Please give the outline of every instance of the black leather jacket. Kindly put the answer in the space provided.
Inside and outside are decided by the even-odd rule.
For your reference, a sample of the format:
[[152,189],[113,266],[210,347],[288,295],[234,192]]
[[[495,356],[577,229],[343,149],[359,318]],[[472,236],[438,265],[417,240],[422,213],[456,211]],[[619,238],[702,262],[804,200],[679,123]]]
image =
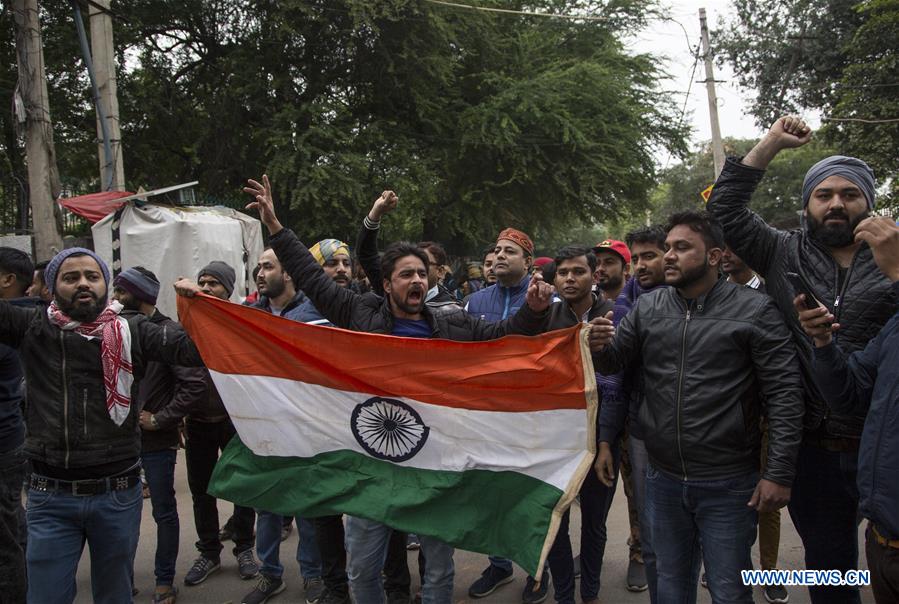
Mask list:
[[748,208],[748,202],[765,172],[741,164],[739,158],[729,158],[714,187],[707,209],[722,222],[729,246],[754,270],[765,279],[767,290],[785,317],[798,350],[802,371],[806,410],[804,425],[807,430],[822,430],[832,436],[859,438],[864,422],[864,413],[834,413],[825,402],[811,378],[812,342],[802,329],[792,303],[795,293],[784,273],[793,271],[803,276],[815,295],[835,315],[842,328],[834,339],[847,354],[864,348],[895,313],[899,303],[889,281],[875,265],[870,248],[864,243],[857,252],[838,291],[838,265],[828,250],[812,239],[805,228],[788,232],[773,228]]
[[131,412],[120,427],[114,423],[107,410],[99,339],[88,339],[71,331],[63,331],[50,322],[45,309],[21,308],[0,300],[0,342],[18,349],[25,367],[27,391],[25,454],[30,458],[47,465],[66,469],[96,466],[137,457],[141,450],[138,395],[139,382],[145,373],[147,362],[153,360],[181,365],[202,366],[198,351],[183,330],[151,324],[144,316],[127,317],[131,331],[133,373],[135,378],[131,393],[132,403]]
[[652,463],[660,470],[683,479],[723,479],[760,469],[760,441],[759,420],[764,400],[769,422],[768,462],[763,478],[789,487],[794,477],[796,457],[801,438],[803,410],[800,375],[794,346],[782,317],[770,297],[721,278],[707,294],[687,303],[674,288],[664,288],[644,294],[619,324],[613,343],[593,357],[598,371],[611,374],[638,363],[646,388],[638,419]]
[[[392,333],[394,322],[388,299],[372,293],[361,295],[338,285],[325,274],[318,263],[292,231],[284,229],[271,237],[270,244],[285,270],[292,278],[297,288],[302,289],[322,315],[338,327],[362,332],[388,334]],[[431,323],[432,337],[461,341],[478,341],[494,339],[511,334],[536,335],[542,332],[542,324],[548,312],[534,313],[527,305],[523,305],[515,315],[504,321],[492,323],[472,317],[453,304],[454,309],[435,312],[425,304],[423,315]]]

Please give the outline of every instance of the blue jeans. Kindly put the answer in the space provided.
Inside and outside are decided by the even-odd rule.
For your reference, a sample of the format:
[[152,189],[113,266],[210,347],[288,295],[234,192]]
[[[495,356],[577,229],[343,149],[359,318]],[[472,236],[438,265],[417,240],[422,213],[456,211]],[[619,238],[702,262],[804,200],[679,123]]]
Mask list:
[[[858,568],[858,494],[856,482],[858,454],[854,452],[839,452],[829,451],[804,442],[800,447],[795,478],[788,508],[794,524],[804,544],[806,569],[836,569],[844,571]],[[809,593],[812,604],[857,604],[861,602],[858,587],[809,587]]]
[[27,600],[29,604],[72,604],[76,594],[75,575],[85,542],[89,546],[90,556],[92,596],[94,604],[120,604],[132,602],[132,579],[133,563],[138,540],[143,499],[141,485],[137,484],[129,489],[91,496],[78,496],[61,492],[29,490],[27,502],[28,544],[27,553],[28,589]]
[[[387,548],[392,529],[384,524],[347,515],[346,530],[346,542],[349,561],[347,570],[352,594],[355,602],[367,604],[384,604],[385,597],[381,572],[386,558]],[[453,556],[454,548],[432,537],[420,535],[420,545],[426,561],[426,571],[422,588],[422,604],[448,604],[452,602],[454,572]]]
[[657,572],[657,597],[659,604],[683,604],[696,602],[700,559],[704,562],[709,589],[714,602],[753,604],[752,588],[743,585],[740,571],[752,569],[751,548],[756,538],[757,513],[747,505],[759,480],[758,471],[722,480],[681,480],[662,473],[649,464],[646,475],[646,516],[651,527]]
[[[591,467],[579,491],[581,514],[581,578],[580,593],[583,601],[597,598],[600,588],[600,577],[607,537],[606,521],[617,485],[617,477],[611,487],[606,487],[596,476],[595,470]],[[561,604],[574,604],[574,589],[575,581],[572,549],[569,534],[570,508],[563,515],[558,533],[548,556],[548,560],[554,584],[555,600]],[[617,443],[612,449],[616,476],[620,460]]]
[[657,583],[656,556],[652,546],[652,535],[645,511],[646,507],[646,473],[649,462],[644,441],[631,435],[628,438],[628,450],[633,482],[633,491],[636,508],[639,516],[641,551],[651,604],[657,604]]
[[150,499],[152,507],[152,514],[157,526],[157,538],[155,558],[155,574],[157,586],[173,586],[180,536],[180,526],[174,487],[174,476],[177,451],[170,449],[141,454],[141,459],[150,493]]
[[[256,510],[257,515],[256,536],[256,552],[261,563],[260,572],[270,577],[282,578],[284,567],[280,562],[280,554],[281,532],[283,525],[283,516],[260,510]],[[322,563],[315,539],[315,531],[312,520],[296,517],[299,539],[296,557],[300,568],[300,573],[303,579],[322,578]]]
[[26,586],[25,559],[20,531],[21,495],[26,464],[21,445],[15,450],[0,454],[0,601],[21,602],[25,600]]

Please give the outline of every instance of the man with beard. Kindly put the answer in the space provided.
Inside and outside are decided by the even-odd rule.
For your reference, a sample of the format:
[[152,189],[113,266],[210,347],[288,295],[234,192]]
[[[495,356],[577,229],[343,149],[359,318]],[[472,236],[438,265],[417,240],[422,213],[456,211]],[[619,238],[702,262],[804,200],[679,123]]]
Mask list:
[[32,463],[27,505],[28,536],[27,563],[29,604],[70,603],[75,599],[75,573],[86,542],[90,550],[92,599],[99,604],[116,604],[132,601],[132,566],[138,539],[142,501],[140,482],[140,434],[137,405],[133,403],[147,361],[200,364],[199,355],[183,331],[153,324],[140,317],[121,317],[119,302],[107,303],[109,272],[104,262],[89,249],[71,248],[57,254],[46,267],[45,280],[54,298],[48,309],[20,308],[0,300],[0,342],[18,348],[25,368],[27,391],[25,455]]
[[[649,589],[651,602],[656,602],[655,559],[645,515],[645,474],[648,461],[643,433],[637,420],[643,393],[638,367],[629,367],[623,372],[612,375],[599,375],[598,380],[603,402],[599,415],[598,453],[596,469],[603,484],[611,487],[617,473],[612,449],[620,439],[622,444],[621,467],[628,504],[631,528],[629,560],[626,583],[627,590],[637,592]],[[664,261],[666,233],[660,226],[639,229],[627,234],[625,239],[632,258],[634,277],[629,280],[615,302],[613,312],[613,322],[615,326],[630,312],[639,297],[660,288],[666,287]]]
[[[551,298],[551,288],[537,277],[532,280],[525,305],[507,321],[492,323],[481,321],[461,312],[435,313],[425,303],[428,280],[428,257],[418,246],[404,242],[392,244],[384,251],[380,267],[384,298],[369,294],[361,295],[341,287],[326,275],[316,260],[290,230],[284,228],[275,216],[269,179],[263,175],[263,183],[251,180],[245,190],[255,198],[248,208],[256,208],[270,233],[272,247],[296,285],[302,289],[321,313],[335,325],[345,329],[407,337],[430,338],[434,337],[462,341],[476,341],[494,339],[512,333],[535,335],[539,332]],[[350,516],[346,525],[346,541],[350,562],[348,570],[350,585],[356,603],[378,604],[384,601],[381,572],[391,529],[383,524]],[[423,601],[435,604],[448,604],[452,599],[454,571],[451,546],[431,537],[420,534],[420,544],[427,563],[423,589]]]
[[628,279],[631,259],[631,253],[624,242],[608,239],[594,246],[593,251],[597,258],[597,267],[594,277],[597,288],[606,299],[614,303],[622,291]]
[[[242,604],[262,604],[286,589],[286,583],[282,580],[284,568],[280,561],[280,546],[286,517],[263,510],[256,510],[257,515],[256,530],[256,549],[260,564],[260,577],[255,588],[243,597]],[[296,291],[293,281],[285,271],[271,247],[266,247],[258,260],[257,290],[260,295],[258,301],[250,306],[290,320],[303,321],[306,298],[302,293]],[[299,540],[296,555],[304,588],[304,594],[308,604],[314,604],[319,601],[323,590],[322,573],[322,563],[316,544],[315,530],[311,519],[297,517]],[[349,264],[341,272],[343,283],[349,284]],[[325,240],[313,248],[320,258],[322,245],[337,240]],[[334,246],[326,247],[329,257],[333,256]],[[348,259],[348,250],[343,255]]]
[[[399,199],[393,191],[387,190],[375,201],[371,209],[364,219],[357,238],[357,251],[359,260],[370,280],[372,291],[380,295],[384,293],[381,289],[381,278],[377,240],[381,219],[397,207]],[[459,308],[458,301],[452,293],[443,286],[441,282],[446,275],[445,265],[447,261],[446,252],[440,244],[432,241],[424,241],[417,244],[428,257],[428,289],[425,302],[436,312],[456,312]]]
[[[180,440],[179,429],[182,420],[206,395],[205,374],[203,368],[183,367],[157,362],[149,362],[138,390],[138,405],[141,410],[139,419],[141,430],[141,461],[149,488],[153,517],[157,527],[155,566],[156,585],[154,604],[174,604],[177,594],[174,579],[180,536],[180,526],[174,487],[175,464]],[[179,330],[178,324],[160,312],[155,306],[160,286],[155,274],[143,267],[137,266],[121,272],[113,281],[113,298],[123,305],[123,311],[144,314],[151,323]]]
[[488,286],[495,284],[497,281],[497,277],[494,270],[495,256],[495,246],[489,246],[483,253],[484,258],[482,266],[482,272],[485,284]]
[[[545,326],[546,331],[565,328],[603,316],[612,309],[612,302],[604,300],[592,292],[593,278],[597,262],[595,255],[585,247],[573,245],[561,249],[554,259],[549,260],[555,264],[555,288],[562,300],[552,304]],[[594,472],[589,472],[578,492],[581,512],[580,594],[583,604],[598,604],[601,571],[606,541],[606,520],[615,491],[615,482],[605,486]],[[549,553],[548,560],[552,572],[556,601],[563,604],[574,604],[574,563],[569,532],[569,509],[563,515],[556,539]]]
[[[801,435],[802,404],[800,375],[790,334],[770,298],[717,276],[724,244],[722,227],[708,213],[682,212],[670,217],[664,260],[667,287],[640,297],[615,330],[610,319],[595,319],[598,328],[590,333],[595,365],[602,374],[612,373],[637,365],[646,388],[638,415],[649,456],[646,478],[646,517],[656,558],[658,601],[663,602],[695,602],[701,550],[713,601],[753,603],[752,588],[743,584],[740,571],[752,568],[751,547],[755,539],[757,513],[780,508],[788,502]],[[769,417],[768,465],[760,475],[759,422],[763,401]]]
[[[799,352],[805,395],[804,435],[797,466],[797,474],[789,510],[805,549],[806,568],[844,571],[857,568],[858,557],[856,472],[859,441],[864,419],[863,414],[832,411],[811,377],[812,346],[802,329],[792,305],[796,293],[787,278],[787,272],[798,273],[816,297],[846,327],[837,334],[838,344],[848,354],[864,348],[896,311],[898,301],[888,279],[877,269],[869,245],[854,240],[853,230],[869,213],[875,204],[875,182],[873,172],[861,159],[834,155],[817,163],[805,175],[802,193],[804,227],[788,232],[773,229],[747,206],[770,161],[783,149],[799,147],[811,140],[811,130],[800,118],[784,117],[777,120],[763,139],[741,160],[729,157],[713,190],[707,209],[722,221],[729,246],[766,281],[767,291],[787,320]],[[821,586],[808,588],[813,603],[860,603],[858,587]]]

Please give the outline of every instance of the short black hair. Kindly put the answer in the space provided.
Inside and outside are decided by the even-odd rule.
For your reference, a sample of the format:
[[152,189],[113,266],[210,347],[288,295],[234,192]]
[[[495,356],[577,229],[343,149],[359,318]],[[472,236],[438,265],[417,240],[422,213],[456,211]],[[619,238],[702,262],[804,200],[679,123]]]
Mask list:
[[[558,251],[554,259],[555,269],[562,261],[577,258],[581,256],[585,256],[592,273],[596,270],[597,260],[595,253],[591,249],[581,245],[568,245]],[[544,273],[545,276],[545,268]]]
[[669,218],[666,230],[669,231],[676,226],[685,225],[695,232],[701,235],[706,245],[707,249],[718,248],[723,250],[726,246],[723,228],[718,220],[707,211],[700,211],[688,210],[672,214]]
[[487,255],[494,254],[495,252],[496,247],[495,243],[488,246],[483,250],[481,255],[482,259],[486,257]]
[[626,234],[625,239],[628,248],[632,248],[634,244],[652,244],[659,248],[661,251],[665,251],[665,243],[668,232],[660,226],[654,225],[638,228]]
[[19,284],[27,288],[32,283],[34,270],[34,265],[29,255],[22,251],[15,248],[2,246],[0,249],[0,271],[14,275]]
[[381,275],[383,279],[391,279],[397,261],[402,258],[410,255],[419,258],[424,264],[426,271],[429,267],[429,261],[426,253],[418,246],[410,242],[396,242],[389,245],[383,252],[380,263]]
[[429,250],[434,257],[435,261],[439,266],[443,266],[447,264],[447,255],[445,250],[439,243],[432,241],[424,241],[417,244],[422,250]]

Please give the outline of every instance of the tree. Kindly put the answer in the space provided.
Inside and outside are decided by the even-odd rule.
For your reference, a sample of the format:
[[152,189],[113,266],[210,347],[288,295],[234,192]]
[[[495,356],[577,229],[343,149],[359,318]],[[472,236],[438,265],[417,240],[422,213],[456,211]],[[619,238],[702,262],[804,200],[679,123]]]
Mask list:
[[[583,223],[606,220],[634,206],[645,206],[655,178],[654,151],[660,148],[685,153],[684,128],[675,126],[677,109],[658,89],[661,70],[653,57],[626,53],[621,39],[642,25],[653,0],[606,3],[589,0],[497,0],[492,4],[505,8],[604,16],[605,21],[570,21],[469,11],[415,0],[184,0],[136,0],[114,3],[117,51],[120,55],[119,92],[127,180],[150,187],[197,179],[209,198],[242,205],[241,183],[266,171],[273,178],[279,214],[307,240],[334,235],[351,241],[365,208],[384,187],[398,190],[403,205],[385,226],[385,238],[425,238],[444,240],[451,251],[478,248],[505,225],[526,229],[539,239]],[[83,145],[91,158],[89,169],[70,162],[62,176],[81,179],[94,174],[92,116],[84,85],[68,102],[68,121],[80,131],[65,133],[66,143]],[[73,53],[54,67],[56,73],[81,70],[71,65]],[[54,3],[60,23],[72,17]]]
[[[802,209],[801,198],[802,183],[807,170],[819,160],[834,153],[818,140],[800,148],[782,152],[772,161],[752,199],[751,206],[765,221],[785,229],[797,226],[799,222],[798,213]],[[700,193],[714,181],[711,146],[707,143],[697,152],[692,154],[682,163],[669,168],[662,176],[652,213],[652,222],[661,223],[673,212],[688,209],[701,209],[705,205]],[[741,139],[725,139],[726,154],[730,156],[744,156],[755,144],[757,140]]]

